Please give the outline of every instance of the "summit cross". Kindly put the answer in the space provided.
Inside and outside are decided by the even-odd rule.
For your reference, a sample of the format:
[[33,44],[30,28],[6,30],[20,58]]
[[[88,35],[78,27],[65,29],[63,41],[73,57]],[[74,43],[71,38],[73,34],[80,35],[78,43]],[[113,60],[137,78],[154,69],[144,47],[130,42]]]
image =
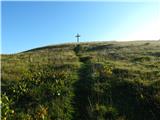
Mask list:
[[79,37],[81,36],[77,33],[78,34],[74,37],[77,37],[77,42],[79,42]]

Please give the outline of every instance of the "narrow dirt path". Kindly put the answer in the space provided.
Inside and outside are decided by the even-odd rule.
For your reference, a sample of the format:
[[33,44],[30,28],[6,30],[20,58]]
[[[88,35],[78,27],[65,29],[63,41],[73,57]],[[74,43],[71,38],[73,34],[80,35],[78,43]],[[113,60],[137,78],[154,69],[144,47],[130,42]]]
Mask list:
[[81,66],[79,70],[78,71],[78,76],[79,76],[77,81],[75,82],[74,86],[75,96],[74,100],[75,106],[75,112],[76,110],[75,119],[78,120],[89,120],[89,115],[88,111],[89,105],[89,97],[91,93],[91,80],[92,82],[91,73],[92,73],[91,70],[91,65],[88,59],[81,56],[81,54],[79,54],[76,50],[75,53],[76,55],[79,59],[80,64],[81,62]]

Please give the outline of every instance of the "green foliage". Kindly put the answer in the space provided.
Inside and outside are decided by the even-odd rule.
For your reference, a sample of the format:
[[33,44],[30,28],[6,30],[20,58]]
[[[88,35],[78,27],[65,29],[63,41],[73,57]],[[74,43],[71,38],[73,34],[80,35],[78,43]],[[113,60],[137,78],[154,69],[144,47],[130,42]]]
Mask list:
[[46,67],[40,67],[35,70],[32,70],[27,73],[23,76],[24,80],[17,82],[19,83],[11,83],[8,87],[7,94],[12,98],[14,102],[13,106],[14,106],[17,113],[14,117],[18,119],[22,118],[23,117],[27,119],[60,119],[64,118],[67,119],[71,119],[72,117],[73,109],[71,103],[71,99],[73,95],[71,87],[73,80],[72,82],[73,77],[70,76],[69,73],[63,72],[64,71],[58,72],[53,72],[49,65],[48,67],[44,66]]
[[7,95],[4,93],[5,94],[1,94],[1,98],[0,103],[2,108],[1,109],[1,117],[2,115],[1,119],[4,120],[13,119],[14,113],[15,111],[11,108],[13,104],[13,103],[12,99],[9,99]]
[[108,120],[106,119],[111,120],[116,120],[117,116],[118,116],[118,112],[117,111],[114,107],[110,106],[100,105],[96,104],[94,112],[94,117],[96,117],[92,119],[101,120]]
[[11,55],[2,55],[2,93],[1,97],[2,115],[3,120],[49,120],[160,120],[160,59],[159,55],[160,51],[160,42],[142,41],[140,42],[115,42],[93,43],[89,43],[73,44],[54,46],[49,46]]

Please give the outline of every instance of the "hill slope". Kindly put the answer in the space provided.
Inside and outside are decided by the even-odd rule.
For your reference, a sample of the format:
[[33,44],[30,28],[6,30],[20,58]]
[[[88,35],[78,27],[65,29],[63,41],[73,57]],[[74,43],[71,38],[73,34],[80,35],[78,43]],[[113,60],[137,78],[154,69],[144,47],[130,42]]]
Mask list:
[[1,59],[2,65],[2,118],[15,119],[35,119],[76,120],[156,120],[160,119],[160,41],[143,41],[139,42],[111,42],[91,43],[71,44],[67,44],[55,46],[47,46],[12,55],[2,55]]

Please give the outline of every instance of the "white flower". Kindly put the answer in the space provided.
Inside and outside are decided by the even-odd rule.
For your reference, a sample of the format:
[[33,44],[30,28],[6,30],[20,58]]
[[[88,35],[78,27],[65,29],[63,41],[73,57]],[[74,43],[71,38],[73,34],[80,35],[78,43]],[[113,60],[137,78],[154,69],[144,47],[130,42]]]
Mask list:
[[60,96],[60,93],[56,94],[59,96]]

